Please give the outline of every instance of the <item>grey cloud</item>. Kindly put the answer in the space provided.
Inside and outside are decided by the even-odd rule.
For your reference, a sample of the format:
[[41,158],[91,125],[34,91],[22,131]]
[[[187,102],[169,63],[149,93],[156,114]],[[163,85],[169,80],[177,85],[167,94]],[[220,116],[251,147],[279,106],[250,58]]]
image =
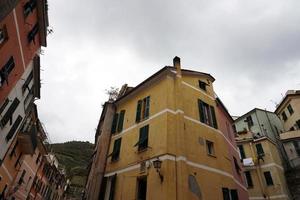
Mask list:
[[[165,65],[172,65],[172,58],[176,55],[182,57],[182,62],[185,67],[210,73],[216,78],[215,87],[218,94],[222,99],[232,114],[239,115],[255,107],[259,107],[274,110],[274,105],[270,100],[278,102],[285,90],[299,88],[300,67],[300,15],[298,11],[300,2],[296,0],[268,0],[264,1],[256,0],[237,1],[233,0],[210,1],[206,0],[166,1],[155,0],[151,1],[132,0],[126,1],[119,0],[113,1],[105,0],[71,1],[50,0],[49,5],[50,22],[54,29],[54,34],[49,35],[48,47],[42,60],[45,71],[42,74],[44,84],[42,90],[42,99],[39,104],[42,119],[47,127],[54,141],[63,141],[78,138],[93,141],[94,130],[101,111],[101,104],[106,100],[105,89],[111,86],[120,86],[126,82],[132,85],[136,85]],[[63,120],[64,126],[52,119],[54,114]]]

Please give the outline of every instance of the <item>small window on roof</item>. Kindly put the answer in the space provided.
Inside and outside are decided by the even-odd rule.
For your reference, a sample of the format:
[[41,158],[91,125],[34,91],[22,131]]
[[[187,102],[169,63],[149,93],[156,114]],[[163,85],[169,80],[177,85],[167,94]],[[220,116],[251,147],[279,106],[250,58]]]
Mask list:
[[206,91],[206,85],[208,85],[204,82],[200,80],[199,81],[199,88],[205,91]]

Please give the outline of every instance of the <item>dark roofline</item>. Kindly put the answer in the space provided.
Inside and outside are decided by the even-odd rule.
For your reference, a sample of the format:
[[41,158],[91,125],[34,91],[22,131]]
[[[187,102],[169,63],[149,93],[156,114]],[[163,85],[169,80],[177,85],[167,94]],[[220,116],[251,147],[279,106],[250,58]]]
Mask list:
[[[123,99],[135,91],[147,82],[151,80],[155,77],[162,73],[163,72],[167,70],[171,70],[172,69],[177,70],[172,66],[166,66],[164,67],[146,79],[135,87],[133,88],[128,92],[127,93],[116,100],[115,99],[115,103],[116,103]],[[183,69],[180,70],[183,72],[190,73],[194,73],[198,75],[202,75],[209,76],[212,80],[213,83],[215,80],[213,76],[207,73],[199,72],[191,70]]]
[[270,113],[274,114],[276,113],[266,110],[264,110],[259,108],[255,108],[253,109],[239,117],[235,120],[233,121],[236,122],[240,120],[240,119],[251,113],[257,111],[255,110],[260,110],[261,111]]
[[279,109],[285,102],[289,97],[296,96],[300,95],[300,93],[295,93],[293,94],[287,94],[283,99],[278,105],[274,112],[275,113],[277,113]]

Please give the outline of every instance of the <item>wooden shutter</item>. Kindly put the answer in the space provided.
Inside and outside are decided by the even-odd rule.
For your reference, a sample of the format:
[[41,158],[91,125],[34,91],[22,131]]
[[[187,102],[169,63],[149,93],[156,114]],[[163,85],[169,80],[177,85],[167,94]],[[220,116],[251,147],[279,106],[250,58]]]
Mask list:
[[264,156],[265,155],[264,152],[263,148],[261,143],[255,145],[256,147],[258,157],[259,156]]
[[15,98],[13,102],[12,103],[3,117],[1,121],[1,126],[4,127],[10,119],[17,108],[20,102],[18,98]]
[[145,111],[144,116],[145,114],[144,118],[145,118],[149,117],[150,103],[150,96],[149,96],[147,97],[146,98],[145,107]]
[[141,114],[142,104],[142,100],[139,100],[137,104],[136,117],[136,122],[139,122],[141,119]]
[[118,120],[118,115],[119,117],[118,113],[115,113],[112,124],[111,130],[111,134],[117,133],[116,132],[116,131]]
[[120,132],[123,130],[123,124],[124,120],[125,110],[123,110],[120,112],[119,121],[118,119],[118,124],[117,131]]
[[8,142],[14,135],[22,121],[23,118],[19,115],[11,128],[6,137],[6,141]]
[[213,127],[217,129],[218,128],[215,112],[215,110],[213,106],[210,106],[210,110],[212,119],[212,123]]
[[198,101],[198,107],[199,111],[200,121],[203,123],[205,123],[205,119],[203,105],[203,100],[202,102],[199,98]]
[[115,139],[112,155],[112,161],[114,161],[118,159],[119,158],[121,143],[121,138],[120,138],[116,140]]

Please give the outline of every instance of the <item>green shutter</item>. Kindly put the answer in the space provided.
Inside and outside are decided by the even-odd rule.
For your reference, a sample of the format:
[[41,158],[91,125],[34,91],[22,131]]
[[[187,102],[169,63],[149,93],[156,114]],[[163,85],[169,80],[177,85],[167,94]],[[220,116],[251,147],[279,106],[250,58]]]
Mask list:
[[118,160],[117,159],[119,158],[121,143],[121,139],[123,138],[118,138],[120,139],[115,140],[112,155],[111,153],[112,159],[111,157],[112,161]]
[[150,103],[150,96],[148,96],[147,98],[146,96],[145,109],[145,113],[144,116],[145,114],[144,118],[145,118],[149,117]]
[[20,102],[18,98],[15,98],[11,105],[10,106],[7,111],[4,115],[1,121],[1,126],[4,127],[11,118],[13,114],[17,108]]
[[119,121],[118,119],[118,124],[117,131],[120,132],[123,130],[123,124],[124,120],[125,110],[123,110],[120,112]]
[[264,156],[265,154],[261,143],[255,145],[256,147],[258,157],[259,156]]
[[198,100],[198,107],[199,111],[200,121],[203,123],[205,123],[205,120],[203,107],[203,103],[199,98]]
[[213,127],[217,129],[218,127],[215,113],[215,110],[213,106],[210,106],[210,110],[212,118],[213,126]]
[[136,122],[139,122],[141,118],[141,114],[142,104],[142,100],[139,100],[137,104],[136,118]]
[[148,139],[149,125],[145,126],[141,128],[140,129],[139,134],[139,138],[138,142],[134,145],[134,147],[138,146],[138,149],[141,150],[147,147],[148,147]]
[[111,130],[111,134],[117,133],[116,132],[116,131],[118,120],[118,115],[119,117],[118,113],[115,113],[112,124]]

